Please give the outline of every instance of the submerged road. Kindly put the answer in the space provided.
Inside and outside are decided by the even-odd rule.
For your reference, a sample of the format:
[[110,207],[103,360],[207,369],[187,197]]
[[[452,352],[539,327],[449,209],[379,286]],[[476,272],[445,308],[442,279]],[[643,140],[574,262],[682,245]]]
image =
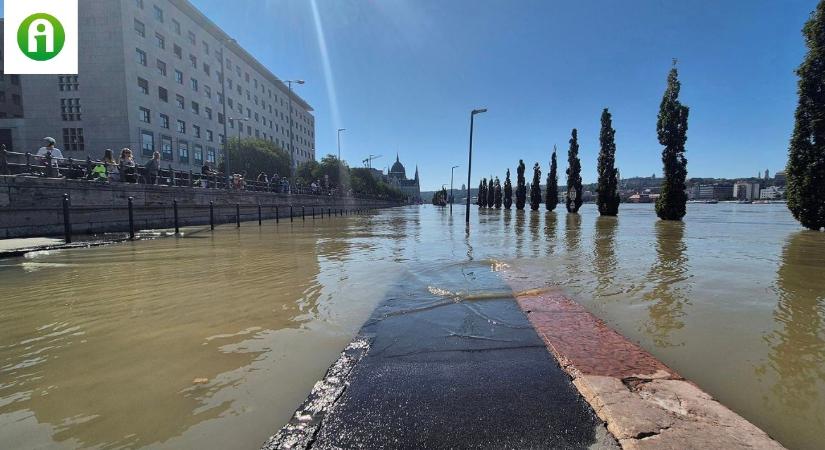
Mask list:
[[378,307],[351,346],[329,372],[291,422],[267,443],[264,448],[552,448],[619,448],[551,355],[504,284],[486,267],[475,268],[463,266],[459,276],[470,277],[477,293],[480,287],[484,294],[454,293],[432,289],[421,281],[409,280]]

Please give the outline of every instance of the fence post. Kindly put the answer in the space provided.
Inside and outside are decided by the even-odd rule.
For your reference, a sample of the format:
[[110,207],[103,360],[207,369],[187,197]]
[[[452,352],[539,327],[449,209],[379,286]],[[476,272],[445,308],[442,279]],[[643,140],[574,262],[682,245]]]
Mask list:
[[260,202],[258,205],[258,218],[259,226],[262,226],[262,208]]
[[1,144],[0,147],[0,175],[9,175],[10,173],[8,166],[7,159],[7,150],[5,144]]
[[331,209],[332,208],[328,208],[328,214],[327,214],[330,219],[332,218]]
[[215,226],[214,221],[214,202],[210,200],[209,204],[210,214],[210,229],[213,230]]
[[175,172],[171,164],[169,164],[169,185],[171,186],[175,186]]
[[[64,230],[64,239],[67,244],[72,242],[71,235],[71,226],[69,206],[70,206],[70,197],[68,193],[64,193],[62,203],[63,208]],[[5,152],[5,145],[2,151]]]
[[188,181],[189,187],[193,187],[193,173],[191,169],[189,171],[188,177]]
[[133,210],[133,197],[129,196],[128,199],[128,205],[129,227],[129,235],[131,240],[135,239],[134,219]]
[[26,154],[26,169],[27,173],[31,173],[31,153],[27,151]]
[[279,206],[276,205],[275,207],[276,211],[276,224],[280,223],[279,222]]
[[237,228],[240,228],[240,207],[239,203],[236,203],[236,222]]
[[294,217],[293,211],[293,207],[294,206],[290,205],[290,222],[293,222],[294,220],[293,215]]
[[315,216],[314,205],[311,209],[311,212],[313,221],[315,220]]
[[175,233],[176,235],[179,234],[179,222],[178,207],[178,203],[176,199],[174,199],[173,202],[174,221]]
[[305,206],[302,206],[302,221],[305,221]]

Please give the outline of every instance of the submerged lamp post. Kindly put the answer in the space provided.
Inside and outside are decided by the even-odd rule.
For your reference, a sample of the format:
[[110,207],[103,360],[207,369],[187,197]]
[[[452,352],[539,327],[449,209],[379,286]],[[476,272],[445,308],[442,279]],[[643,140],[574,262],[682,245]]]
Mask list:
[[469,150],[468,175],[467,187],[468,193],[466,201],[465,221],[468,226],[470,221],[471,185],[472,187],[471,178],[472,156],[473,141],[474,115],[487,112],[487,108],[481,108],[479,109],[475,109],[471,111],[470,129]]
[[451,167],[451,183],[449,203],[450,203],[450,214],[452,214],[453,204],[454,200],[453,193],[453,185],[454,173],[454,169],[459,167],[461,166],[456,165]]
[[339,128],[337,131],[337,139],[338,155],[338,159],[340,163],[341,157],[341,132],[347,130],[344,128]]

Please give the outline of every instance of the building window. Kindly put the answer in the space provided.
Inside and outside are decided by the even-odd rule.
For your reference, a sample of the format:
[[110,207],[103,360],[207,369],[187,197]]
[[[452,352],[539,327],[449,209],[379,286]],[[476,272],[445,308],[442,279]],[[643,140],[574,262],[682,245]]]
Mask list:
[[160,75],[165,77],[167,74],[167,68],[166,63],[160,60],[157,60],[157,66],[158,72]]
[[[62,119],[65,121],[77,121],[81,120],[81,115],[80,98],[71,98],[65,99],[65,98],[60,100],[61,104],[61,109]],[[15,95],[13,95],[13,102],[15,99]],[[16,96],[18,100],[20,96]]]
[[179,59],[182,59],[182,48],[176,44],[174,45],[173,46],[173,52],[175,56]]
[[216,159],[216,153],[215,149],[211,147],[207,147],[206,156],[206,161],[210,163],[215,163]]
[[168,115],[161,113],[160,116],[160,125],[162,128],[169,129],[170,125],[170,120]]
[[180,95],[176,95],[176,103],[179,109],[185,109],[185,101],[184,97]]
[[63,128],[63,134],[64,150],[73,151],[84,151],[85,149],[83,134],[83,128]]
[[60,91],[77,91],[79,87],[77,75],[63,75],[58,77],[58,83]]
[[208,76],[211,76],[211,69],[209,65],[204,63],[203,65],[203,69],[204,73]]
[[141,143],[142,155],[150,157],[153,155],[155,149],[154,144],[154,136],[152,132],[144,130],[141,130]]
[[147,57],[145,52],[139,49],[136,49],[136,61],[139,65],[146,66],[147,66]]
[[209,44],[205,41],[203,41],[202,44],[203,45],[205,54],[209,55],[210,53],[210,48]]
[[158,98],[162,101],[168,103],[168,93],[167,89],[164,88],[159,86],[158,89]]
[[164,36],[158,33],[155,34],[156,40],[156,44],[159,49],[165,49],[165,40]]
[[189,151],[188,142],[179,140],[178,143],[178,158],[179,162],[184,163],[189,163]]
[[190,55],[189,60],[190,58],[190,62],[193,68],[197,69],[198,68],[197,57],[193,56],[195,55]]
[[230,109],[234,109],[234,100],[231,98],[230,97],[227,101],[227,105],[228,105]]
[[136,7],[142,10],[144,7],[144,0],[135,0]]
[[173,19],[172,20],[173,30],[177,35],[181,35],[181,25],[177,20]]
[[142,22],[136,19],[134,19],[134,28],[137,34],[141,37],[145,37],[145,24]]
[[147,80],[140,78],[138,78],[137,83],[139,87],[139,91],[144,95],[148,95],[149,91],[149,85]]
[[213,142],[214,140],[214,136],[213,131],[209,130],[206,131],[207,141],[209,142]]
[[191,103],[191,110],[193,114],[198,115],[199,115],[199,105],[197,102],[193,101]]
[[196,92],[198,91],[198,80],[194,78],[191,78],[190,81],[190,85],[192,90]]
[[162,23],[164,22],[164,14],[163,10],[156,5],[154,7],[154,16],[156,20]]
[[200,144],[195,144],[193,147],[193,162],[196,164],[201,164],[203,161],[203,148]]
[[225,121],[225,117],[222,113],[218,113],[218,123],[222,125]]
[[208,107],[205,108],[205,113],[206,117],[210,120],[212,119],[213,115],[212,109]]
[[190,44],[194,46],[196,41],[196,36],[194,32],[190,31],[188,33],[188,37]]
[[186,124],[185,122],[181,120],[177,120],[177,132],[183,134],[187,133],[186,132]]
[[182,85],[183,83],[183,74],[181,71],[177,70],[175,70],[175,79],[177,83]]
[[140,106],[139,111],[139,120],[144,123],[151,123],[151,113],[149,109]]
[[233,80],[230,78],[228,78],[227,81],[228,86],[231,91],[233,88]]
[[205,85],[204,88],[204,92],[206,97],[210,99],[212,98],[212,92],[210,87]]
[[201,130],[200,126],[197,125],[193,125],[193,134],[195,138],[201,138]]
[[169,161],[173,161],[173,148],[172,139],[166,136],[161,136],[161,148],[160,146],[161,159]]

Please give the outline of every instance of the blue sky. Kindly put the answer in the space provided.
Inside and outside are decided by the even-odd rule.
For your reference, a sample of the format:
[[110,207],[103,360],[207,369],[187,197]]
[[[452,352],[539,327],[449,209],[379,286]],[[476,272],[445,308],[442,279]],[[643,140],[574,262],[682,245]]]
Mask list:
[[[197,6],[281,78],[304,78],[308,83],[297,89],[315,107],[317,155],[336,152],[336,128],[343,127],[343,157],[356,167],[368,154],[384,154],[373,166],[384,168],[400,153],[410,175],[418,163],[424,189],[434,189],[450,181],[450,166],[458,164],[456,186],[466,179],[469,110],[483,106],[490,111],[476,119],[473,177],[502,175],[522,158],[529,167],[538,160],[546,173],[552,145],[558,144],[561,174],[566,166],[566,150],[571,128],[579,128],[584,181],[595,182],[600,112],[606,106],[613,112],[617,144],[617,164],[623,176],[661,174],[660,148],[655,133],[656,115],[672,58],[679,58],[683,102],[691,107],[687,148],[689,176],[745,177],[770,168],[771,174],[784,166],[795,106],[796,78],[793,71],[805,53],[800,30],[817,0],[636,1],[590,0],[316,0],[315,15],[312,0],[191,0]],[[316,15],[326,44],[326,65],[319,37]]]

